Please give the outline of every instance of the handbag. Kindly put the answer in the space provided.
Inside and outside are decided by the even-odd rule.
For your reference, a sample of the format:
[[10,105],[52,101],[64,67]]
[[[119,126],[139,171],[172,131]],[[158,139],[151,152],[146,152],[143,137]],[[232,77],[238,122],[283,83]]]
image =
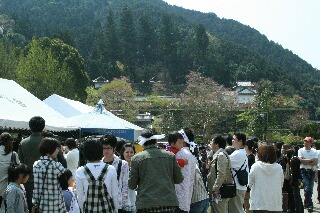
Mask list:
[[14,152],[12,152],[10,163],[10,167],[13,168],[11,167],[16,167],[18,164],[16,158],[16,153]]
[[32,213],[39,213],[39,209],[38,206],[33,206],[31,212]]
[[[221,198],[232,198],[236,196],[236,186],[233,175],[232,174],[231,167],[228,168],[230,168],[230,172],[233,180],[233,183],[226,183],[222,184],[219,190],[219,195],[220,193]],[[216,161],[215,167],[216,173],[216,178],[217,176],[217,163]],[[228,159],[227,155],[224,153],[226,155],[227,159]]]
[[46,167],[46,169],[43,181],[42,189],[42,193],[40,194],[39,201],[38,201],[36,206],[35,204],[32,208],[31,213],[38,213],[40,212],[39,209],[40,204],[41,200],[41,196],[44,192],[44,186],[46,178],[48,171],[48,167],[51,163],[51,160]]
[[236,173],[234,177],[237,176],[239,184],[242,186],[246,186],[248,183],[248,173],[246,169],[247,168],[247,164],[243,170],[242,169],[242,168],[245,164],[247,159],[246,159],[242,166],[241,166],[239,170],[237,170],[233,169],[237,172]]

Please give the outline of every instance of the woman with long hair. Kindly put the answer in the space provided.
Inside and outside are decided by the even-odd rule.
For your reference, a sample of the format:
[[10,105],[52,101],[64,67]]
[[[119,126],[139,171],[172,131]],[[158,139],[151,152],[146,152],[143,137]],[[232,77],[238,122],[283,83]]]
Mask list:
[[[129,167],[129,171],[130,171],[131,161],[132,157],[134,156],[136,152],[133,143],[125,143],[123,146],[123,147],[120,152],[121,159],[126,161],[128,163]],[[129,209],[133,212],[136,212],[136,208],[135,204],[136,200],[136,191],[134,190],[129,189],[128,192],[128,200],[130,201],[131,205]]]
[[8,182],[8,167],[9,169],[11,163],[17,164],[20,163],[17,153],[13,151],[13,143],[12,145],[13,140],[12,136],[9,133],[5,132],[0,135],[0,208],[2,208],[3,197],[3,193],[5,192]]

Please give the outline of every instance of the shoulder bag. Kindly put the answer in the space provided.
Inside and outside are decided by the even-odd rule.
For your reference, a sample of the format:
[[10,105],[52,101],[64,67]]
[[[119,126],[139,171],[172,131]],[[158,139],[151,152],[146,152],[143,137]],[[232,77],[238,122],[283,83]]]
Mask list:
[[[221,198],[232,198],[236,196],[236,187],[235,183],[234,178],[231,171],[231,166],[230,168],[230,172],[233,179],[233,183],[226,183],[222,184],[219,190],[219,192],[221,196]],[[217,176],[217,162],[219,161],[216,161],[215,167],[216,173],[216,178]],[[224,153],[226,155],[227,159],[228,159],[227,155]]]
[[248,183],[248,173],[246,169],[247,167],[246,165],[245,167],[242,171],[242,169],[245,164],[247,160],[248,159],[246,159],[242,166],[241,166],[239,170],[235,170],[234,168],[234,170],[236,173],[234,177],[236,177],[237,176],[239,184],[242,186],[246,186]]
[[31,213],[38,213],[40,212],[39,209],[40,204],[41,200],[41,196],[44,192],[44,186],[46,178],[48,171],[48,167],[51,163],[51,160],[46,167],[46,169],[43,181],[42,189],[42,193],[40,194],[39,201],[38,201],[36,206],[35,204],[32,208]]

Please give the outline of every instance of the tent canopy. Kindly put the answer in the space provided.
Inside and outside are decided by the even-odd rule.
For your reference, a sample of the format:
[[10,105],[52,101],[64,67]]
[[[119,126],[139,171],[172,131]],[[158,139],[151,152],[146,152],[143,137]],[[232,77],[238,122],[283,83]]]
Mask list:
[[138,126],[116,116],[110,112],[106,110],[103,104],[102,100],[100,100],[96,108],[92,112],[78,115],[71,117],[67,119],[69,125],[75,125],[80,126],[82,131],[86,131],[88,132],[105,134],[108,133],[114,134],[116,136],[131,140],[135,140],[140,134],[142,130],[142,128]]
[[94,109],[94,107],[89,106],[78,101],[68,99],[64,97],[60,96],[56,94],[54,94],[42,101],[46,104],[53,109],[58,112],[62,115],[67,118],[86,113],[92,112]]
[[45,130],[56,131],[66,131],[80,129],[76,126],[72,126],[64,125],[66,122],[65,118],[60,114],[48,106],[29,92],[14,81],[0,78],[0,128],[25,129],[29,129],[29,119],[35,116],[40,116],[44,118],[46,122]]

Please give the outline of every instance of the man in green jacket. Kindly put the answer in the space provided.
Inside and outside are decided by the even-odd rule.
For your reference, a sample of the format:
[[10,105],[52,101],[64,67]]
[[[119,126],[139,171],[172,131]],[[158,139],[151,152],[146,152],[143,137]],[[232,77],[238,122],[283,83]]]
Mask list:
[[157,135],[156,130],[148,128],[142,131],[139,144],[144,146],[144,151],[141,152],[135,155],[132,159],[128,185],[131,190],[137,189],[138,191],[136,203],[136,207],[138,212],[175,212],[179,205],[176,194],[174,184],[182,183],[183,177],[179,166],[173,153],[163,150],[157,148],[156,144],[158,139],[165,137],[162,135]]
[[[25,164],[30,168],[32,169],[35,161],[39,160],[41,155],[40,156],[39,147],[40,143],[43,138],[41,134],[43,131],[45,127],[45,121],[42,117],[38,116],[37,116],[30,118],[29,124],[32,134],[27,138],[21,141],[19,149],[19,158],[21,163]],[[28,182],[24,184],[26,191],[26,195],[29,212],[31,212],[32,204],[32,198],[34,186],[34,177],[32,171],[29,176],[29,178]]]

